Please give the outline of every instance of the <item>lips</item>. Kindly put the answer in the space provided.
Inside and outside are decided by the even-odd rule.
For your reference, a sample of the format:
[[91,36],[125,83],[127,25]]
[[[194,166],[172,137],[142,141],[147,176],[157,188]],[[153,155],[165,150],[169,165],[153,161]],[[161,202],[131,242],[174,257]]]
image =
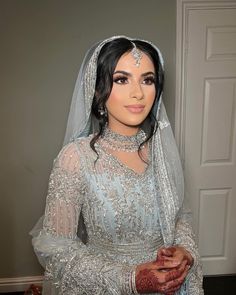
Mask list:
[[144,105],[140,105],[134,104],[136,105],[131,105],[125,106],[127,110],[131,112],[132,113],[141,113],[144,109],[145,106]]

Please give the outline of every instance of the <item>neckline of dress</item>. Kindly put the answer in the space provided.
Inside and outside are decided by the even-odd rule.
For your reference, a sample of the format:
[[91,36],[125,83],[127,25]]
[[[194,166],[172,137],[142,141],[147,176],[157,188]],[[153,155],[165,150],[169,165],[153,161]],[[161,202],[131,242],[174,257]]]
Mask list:
[[132,152],[130,153],[136,152],[144,147],[144,145],[140,145],[146,140],[146,135],[144,131],[140,128],[137,133],[133,135],[123,135],[114,131],[107,126],[106,126],[101,137],[102,145],[108,148],[109,149],[116,151],[127,152]]
[[121,167],[128,173],[132,175],[140,178],[146,176],[147,173],[149,169],[151,164],[150,161],[150,153],[151,153],[150,149],[150,145],[151,144],[147,143],[148,159],[149,164],[147,164],[147,165],[143,172],[140,173],[136,171],[123,162],[108,150],[103,147],[100,143],[96,143],[97,147],[99,147],[100,151],[104,152],[103,153],[109,157]]

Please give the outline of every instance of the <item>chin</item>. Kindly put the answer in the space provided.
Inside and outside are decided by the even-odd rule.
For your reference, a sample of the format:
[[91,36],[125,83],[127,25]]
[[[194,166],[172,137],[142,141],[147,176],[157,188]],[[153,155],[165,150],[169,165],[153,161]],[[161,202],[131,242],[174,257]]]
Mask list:
[[145,120],[146,118],[146,117],[139,120],[131,120],[129,121],[130,125],[138,127],[136,126],[140,126]]
[[124,123],[125,125],[130,127],[135,128],[140,127],[144,120],[140,121],[137,121],[133,122],[135,121],[129,122]]

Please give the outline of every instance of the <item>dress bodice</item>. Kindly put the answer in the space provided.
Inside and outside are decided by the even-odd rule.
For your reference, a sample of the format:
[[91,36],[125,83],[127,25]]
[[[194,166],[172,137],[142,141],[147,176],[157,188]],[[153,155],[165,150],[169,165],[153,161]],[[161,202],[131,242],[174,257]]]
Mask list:
[[[137,265],[155,260],[158,249],[164,245],[163,239],[164,235],[163,228],[168,225],[163,224],[165,206],[169,206],[169,195],[167,191],[164,205],[160,203],[157,179],[150,164],[144,172],[139,174],[132,170],[101,145],[99,140],[96,144],[97,155],[90,147],[91,137],[78,139],[64,147],[55,160],[50,178],[43,226],[37,224],[33,232],[33,244],[39,260],[46,269],[43,291],[43,295],[80,295],[96,294],[111,295],[131,294],[133,289],[135,270]],[[174,244],[181,245],[187,249],[195,259],[195,264],[187,280],[178,292],[179,295],[202,295],[201,282],[202,275],[197,250],[190,225],[186,221],[185,212],[176,219]],[[81,230],[79,219],[80,215],[87,233],[87,239],[85,243],[76,235]]]
[[[140,174],[128,167],[112,154],[103,148],[100,144],[96,144],[96,148],[98,155],[89,147],[90,138],[85,138],[77,141],[77,147],[81,162],[81,172],[85,189],[82,210],[88,237],[88,246],[92,248],[97,249],[103,253],[114,257],[114,253],[117,252],[117,259],[134,264],[140,260],[141,256],[143,261],[150,259],[150,254],[155,258],[157,247],[162,245],[162,240],[157,208],[157,202],[154,181],[153,183],[152,172],[149,165],[144,172]],[[146,257],[144,253],[149,253]]]

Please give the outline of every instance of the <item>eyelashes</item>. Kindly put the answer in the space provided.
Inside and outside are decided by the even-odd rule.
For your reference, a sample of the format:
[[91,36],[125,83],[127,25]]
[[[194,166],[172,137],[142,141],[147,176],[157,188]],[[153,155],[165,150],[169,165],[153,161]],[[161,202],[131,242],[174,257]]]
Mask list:
[[[113,78],[113,82],[117,84],[127,84],[129,82],[128,77],[123,75],[124,76],[120,75],[122,76],[117,76]],[[154,76],[150,75],[151,76],[147,76],[143,78],[142,83],[143,84],[147,85],[151,85],[155,83],[155,81],[156,81]]]
[[148,77],[145,77],[143,82],[146,82],[144,84],[150,85],[154,84],[156,80],[155,81],[155,77],[151,76],[146,76]]
[[115,76],[117,77],[113,78],[113,82],[117,83],[118,84],[124,84],[128,83],[128,78],[125,76]]

